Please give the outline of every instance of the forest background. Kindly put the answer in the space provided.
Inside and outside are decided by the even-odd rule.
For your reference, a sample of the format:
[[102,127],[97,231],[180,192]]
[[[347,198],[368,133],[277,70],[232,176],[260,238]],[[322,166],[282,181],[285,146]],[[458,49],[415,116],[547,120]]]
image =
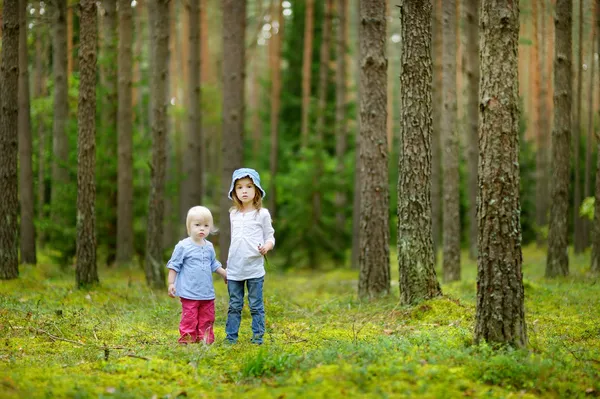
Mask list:
[[[318,395],[352,395],[419,392],[434,396],[452,392],[465,395],[597,396],[598,310],[596,279],[588,274],[595,173],[599,106],[597,34],[597,5],[591,0],[573,3],[573,153],[570,159],[569,206],[569,242],[573,244],[571,277],[551,281],[542,277],[548,227],[553,90],[553,1],[520,1],[519,82],[521,105],[519,157],[522,241],[528,270],[526,290],[539,296],[527,304],[534,357],[519,351],[491,351],[486,346],[470,347],[474,302],[473,260],[477,255],[474,204],[477,148],[472,139],[473,104],[469,102],[474,56],[468,32],[473,25],[471,2],[456,2],[455,40],[456,116],[459,216],[453,231],[460,240],[462,281],[443,280],[446,296],[411,310],[381,299],[365,304],[355,303],[358,229],[355,179],[359,74],[358,57],[358,8],[355,1],[248,1],[246,14],[235,17],[245,32],[243,139],[232,137],[222,104],[229,103],[227,68],[236,49],[223,49],[224,19],[220,1],[201,0],[198,16],[199,82],[188,79],[194,45],[188,2],[168,1],[168,18],[153,19],[146,1],[131,1],[131,75],[122,75],[117,62],[123,24],[114,1],[97,2],[98,74],[96,85],[96,240],[101,286],[88,293],[71,290],[77,231],[77,162],[80,35],[84,26],[77,2],[25,2],[26,46],[20,46],[28,87],[20,85],[19,107],[30,107],[31,175],[21,174],[20,189],[31,187],[29,224],[21,223],[21,280],[3,283],[3,365],[12,370],[1,383],[14,397],[43,393],[69,396],[101,394],[126,397],[206,392],[214,382],[224,397],[230,388],[258,396],[286,392],[302,396],[304,386],[319,386]],[[173,244],[185,235],[183,219],[191,201],[208,206],[221,226],[227,224],[225,195],[231,161],[226,148],[242,147],[244,165],[260,171],[277,234],[277,248],[269,258],[274,284],[303,286],[308,297],[275,290],[266,296],[272,305],[271,348],[263,349],[243,347],[243,359],[219,345],[214,352],[193,351],[169,346],[174,336],[165,328],[146,337],[155,325],[176,325],[176,306],[138,283],[148,248],[147,232],[152,190],[153,123],[152,65],[159,57],[152,37],[163,23],[168,33],[168,52],[165,57],[168,106],[165,157],[164,217],[160,220],[160,243],[154,246],[166,261]],[[388,61],[387,146],[389,153],[389,242],[396,242],[400,110],[399,89],[401,31],[394,3],[388,3],[386,43]],[[433,33],[434,84],[432,182],[433,238],[438,259],[444,237],[454,234],[442,231],[442,193],[449,184],[441,163],[443,122],[442,79],[442,1],[434,3]],[[122,109],[116,92],[131,79],[129,109],[132,137],[131,213],[123,215],[117,205],[118,133]],[[142,368],[151,377],[157,372],[173,373],[173,384],[142,386],[133,381]],[[38,361],[61,377],[55,385],[46,379],[10,366],[34,366]],[[118,220],[131,220],[131,251],[119,253]],[[223,375],[210,374],[201,385],[188,372],[201,373],[202,366],[226,369]],[[88,377],[74,383],[68,373],[82,365]],[[341,314],[350,308],[355,310],[328,329],[329,314]],[[391,353],[397,363],[380,364],[377,359]],[[166,362],[170,351],[182,357],[182,362]],[[575,314],[559,320],[561,305]],[[219,252],[225,246],[222,235],[213,240]],[[151,312],[141,310],[148,299],[153,303]],[[191,107],[194,91],[202,103]],[[341,58],[348,70],[339,75]],[[345,4],[347,12],[341,19],[340,4]],[[108,315],[92,316],[100,307]],[[308,41],[306,23],[313,25]],[[439,378],[447,372],[458,377]]]

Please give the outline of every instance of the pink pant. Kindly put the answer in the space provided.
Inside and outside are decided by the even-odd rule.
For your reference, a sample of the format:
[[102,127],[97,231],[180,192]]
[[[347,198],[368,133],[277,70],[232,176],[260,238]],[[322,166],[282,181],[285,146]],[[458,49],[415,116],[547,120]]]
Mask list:
[[193,300],[180,298],[182,305],[182,315],[179,328],[180,334],[179,342],[182,343],[204,342],[210,344],[214,342],[214,336],[213,327],[215,316],[214,300]]

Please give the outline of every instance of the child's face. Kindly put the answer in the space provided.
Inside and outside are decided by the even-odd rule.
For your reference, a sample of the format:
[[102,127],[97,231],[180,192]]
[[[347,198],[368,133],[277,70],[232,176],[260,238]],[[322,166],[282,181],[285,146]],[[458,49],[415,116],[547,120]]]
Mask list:
[[202,242],[209,234],[210,230],[210,226],[209,221],[205,220],[201,220],[200,218],[196,217],[192,217],[189,224],[189,236],[196,242]]
[[252,203],[256,194],[256,188],[253,182],[250,178],[243,178],[235,181],[235,192],[237,197],[242,203],[245,206]]

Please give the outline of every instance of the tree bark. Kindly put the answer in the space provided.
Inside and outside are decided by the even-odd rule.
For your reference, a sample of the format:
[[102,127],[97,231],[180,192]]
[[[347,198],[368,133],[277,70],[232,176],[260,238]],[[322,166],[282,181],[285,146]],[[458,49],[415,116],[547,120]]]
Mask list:
[[537,66],[540,82],[539,100],[537,101],[539,120],[536,138],[537,147],[536,156],[536,223],[537,227],[536,240],[538,246],[541,246],[545,241],[542,227],[547,224],[548,199],[548,175],[547,171],[548,163],[548,139],[549,125],[547,115],[547,85],[546,83],[548,79],[546,63],[546,23],[545,0],[535,0],[540,2],[539,18],[534,22],[539,25],[538,34],[536,38],[539,50],[539,62]]
[[524,313],[524,291],[522,277],[522,265],[519,184],[519,125],[518,70],[519,13],[518,4],[497,0],[482,0],[481,19],[481,102],[479,124],[479,192],[478,213],[479,217],[477,293],[475,341],[504,344],[525,348],[527,342],[526,327]]
[[19,0],[9,0],[3,2],[2,19],[2,44],[0,56],[0,189],[2,195],[0,202],[0,280],[16,279],[19,275],[18,264],[19,231],[18,220],[18,178],[17,174],[18,136],[18,96],[19,62]]
[[433,88],[433,102],[432,106],[433,118],[432,143],[432,164],[431,187],[432,219],[432,230],[434,249],[434,258],[437,258],[437,254],[438,250],[442,244],[442,201],[441,164],[442,160],[441,141],[443,106],[443,29],[442,0],[434,0],[433,22],[433,77],[434,81]]
[[278,31],[274,32],[270,40],[273,40],[272,62],[271,77],[272,75],[271,94],[270,137],[271,144],[270,153],[270,175],[271,173],[270,187],[269,208],[273,219],[277,216],[276,201],[276,192],[275,185],[278,168],[279,138],[279,120],[281,104],[281,59],[284,30],[284,26],[283,9],[281,0],[276,0],[275,13],[273,20],[278,22]]
[[572,20],[572,0],[557,0],[555,18],[555,38],[554,79],[554,129],[552,135],[552,168],[550,186],[550,197],[551,203],[548,242],[548,251],[545,275],[549,277],[564,276],[569,273],[568,242],[569,184],[569,155],[570,135],[572,127],[571,120],[572,86],[572,40],[571,36]]
[[223,163],[221,179],[222,190],[220,212],[220,252],[222,264],[226,264],[228,253],[231,233],[230,229],[229,210],[231,202],[228,198],[228,192],[234,170],[241,167],[243,162],[244,112],[245,48],[246,0],[223,0],[223,112],[223,124],[222,155]]
[[67,218],[60,209],[68,199],[64,190],[70,183],[68,166],[69,160],[69,147],[67,131],[67,124],[69,115],[68,96],[67,53],[66,20],[66,11],[67,7],[66,0],[53,0],[53,41],[52,45],[54,85],[53,130],[52,184],[51,189],[51,218],[54,225],[61,226],[66,223]]
[[30,100],[27,37],[27,0],[19,0],[19,15],[20,19],[19,38],[19,86],[18,91],[19,105],[18,118],[19,140],[19,171],[20,215],[20,241],[21,263],[30,264],[36,264],[36,246],[34,220],[34,188],[32,158],[32,139],[30,109]]
[[95,0],[81,0],[80,5],[81,16],[79,58],[80,78],[78,109],[78,139],[77,228],[77,245],[76,282],[78,287],[85,287],[99,282],[96,261],[96,218],[95,211],[96,189],[95,175],[96,159],[96,141],[95,137],[96,127],[96,103],[97,25],[97,9]]
[[183,158],[182,162],[183,172],[180,188],[180,218],[181,226],[185,226],[185,220],[188,210],[195,205],[203,203],[203,175],[204,171],[202,167],[204,151],[203,136],[201,126],[200,50],[200,12],[200,0],[190,0],[187,7],[189,34],[188,39],[189,43],[188,74],[188,95],[187,128],[184,137]]
[[118,150],[118,156],[117,221],[116,262],[120,264],[126,264],[132,262],[134,250],[133,242],[134,238],[133,229],[133,128],[132,91],[132,66],[133,12],[130,0],[119,0],[118,7],[118,34],[119,38],[118,45],[118,116],[117,120]]
[[574,151],[574,191],[573,214],[573,246],[575,254],[583,252],[582,220],[579,215],[579,211],[581,204],[581,189],[580,164],[580,148],[582,124],[582,96],[583,92],[582,88],[583,62],[583,49],[584,45],[583,40],[583,0],[579,0],[578,39],[576,43],[577,47],[578,60],[575,68],[577,83],[577,91],[575,95],[575,105],[572,130]]
[[468,54],[466,58],[467,66],[468,103],[467,108],[467,131],[468,175],[469,217],[469,252],[472,259],[476,259],[477,253],[477,233],[478,229],[477,220],[477,195],[478,187],[477,183],[478,165],[478,124],[479,102],[479,78],[480,80],[479,68],[479,0],[467,0],[465,4],[466,12],[466,35],[467,41],[466,45]]
[[152,145],[151,186],[148,211],[149,209],[147,232],[145,269],[147,285],[157,289],[164,288],[165,284],[164,278],[165,274],[162,258],[162,232],[164,215],[167,133],[168,70],[169,52],[169,0],[150,0],[149,8],[152,15],[150,19],[155,25],[151,31],[154,50],[152,51],[151,68],[152,82],[151,86],[152,108]]
[[[338,0],[338,12],[336,62],[336,70],[335,74],[336,84],[336,109],[335,126],[336,148],[336,170],[341,184],[341,181],[345,167],[344,162],[347,150],[346,104],[347,100],[346,82],[347,74],[346,62],[347,44],[347,0]],[[336,214],[336,223],[338,235],[338,241],[342,242],[345,231],[346,220],[344,211],[347,201],[344,190],[336,191],[335,202],[337,211]]]
[[442,121],[443,153],[442,157],[443,177],[443,257],[443,278],[445,282],[460,280],[460,236],[459,191],[459,146],[456,128],[457,99],[456,92],[456,4],[454,0],[444,0],[443,5],[443,109]]
[[432,6],[429,0],[406,1],[400,8],[402,46],[401,65],[401,126],[398,189],[398,238],[397,245],[399,273],[400,302],[407,306],[442,294],[435,272],[432,234],[430,193],[431,187],[431,159],[432,111],[432,71],[431,42],[431,20]]
[[307,148],[309,136],[308,134],[310,121],[309,117],[310,113],[311,74],[313,33],[314,15],[314,0],[307,0],[306,2],[303,57],[302,80],[302,108],[301,131],[301,143],[303,148]]
[[[600,273],[600,156],[597,157],[595,187],[595,198],[594,217],[592,229],[592,246],[591,267],[591,271],[596,274]],[[597,43],[597,51],[600,55],[600,0],[596,0],[596,26],[598,34]],[[596,133],[596,140],[597,154],[600,154],[600,133]],[[598,87],[600,91],[600,79],[598,79],[599,84]]]
[[360,158],[357,167],[361,184],[360,197],[360,213],[359,260],[360,270],[358,290],[360,298],[370,298],[389,293],[390,287],[389,243],[389,221],[388,157],[386,135],[387,73],[387,59],[385,51],[386,33],[385,0],[361,0],[359,12],[360,16],[359,34],[360,46],[360,115],[359,144]]

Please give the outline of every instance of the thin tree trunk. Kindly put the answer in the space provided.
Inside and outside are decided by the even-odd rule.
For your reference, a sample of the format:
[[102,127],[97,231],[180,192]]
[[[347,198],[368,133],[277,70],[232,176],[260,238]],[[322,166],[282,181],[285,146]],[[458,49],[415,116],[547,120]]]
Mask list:
[[322,146],[325,135],[324,133],[325,121],[325,115],[327,99],[327,88],[329,81],[330,44],[331,40],[331,28],[333,0],[324,0],[324,12],[322,30],[322,38],[320,50],[319,71],[319,81],[317,93],[318,105],[317,109],[316,132],[317,145]]
[[445,0],[443,4],[443,41],[444,45],[443,62],[443,96],[444,106],[442,118],[443,140],[443,153],[442,157],[443,179],[443,277],[445,282],[460,280],[460,225],[459,202],[459,146],[456,128],[457,98],[456,93],[456,6],[454,0]]
[[576,101],[572,132],[573,136],[574,156],[574,181],[573,226],[573,245],[575,254],[580,253],[584,250],[582,232],[582,220],[579,215],[579,211],[581,204],[581,189],[580,164],[580,146],[582,125],[582,96],[583,92],[582,88],[583,62],[583,49],[584,45],[583,38],[583,0],[579,0],[578,40],[577,42],[578,48],[578,60],[575,68],[577,80],[577,91],[574,96]]
[[244,112],[245,44],[246,0],[223,0],[223,104],[222,108],[223,116],[223,125],[222,156],[223,162],[221,178],[220,235],[221,260],[224,265],[227,261],[231,234],[230,228],[229,211],[232,202],[227,197],[233,171],[243,165]]
[[67,11],[66,9],[67,15],[67,77],[72,76],[74,64],[73,53],[73,36],[74,38],[73,29],[73,7],[67,6]]
[[20,19],[19,40],[19,86],[18,91],[19,105],[18,118],[19,140],[19,163],[20,167],[19,180],[20,206],[20,241],[21,263],[30,264],[36,264],[36,246],[34,220],[34,190],[32,158],[32,138],[30,112],[30,98],[28,64],[27,31],[27,0],[19,0],[19,15]]
[[442,195],[441,170],[442,154],[441,148],[443,105],[443,27],[442,0],[434,0],[433,25],[432,29],[433,33],[433,102],[432,106],[433,118],[432,143],[432,164],[431,187],[432,221],[432,230],[434,249],[434,258],[437,259],[437,254],[438,250],[442,244],[442,204],[443,200]]
[[277,214],[276,203],[276,191],[275,186],[278,168],[279,138],[279,118],[281,103],[281,54],[284,35],[284,22],[282,4],[282,0],[276,0],[275,13],[273,20],[278,22],[278,30],[271,38],[274,46],[272,54],[273,59],[271,64],[272,66],[271,74],[272,78],[271,93],[270,139],[271,143],[270,156],[270,172],[271,176],[270,189],[269,207],[272,217],[275,218]]
[[70,182],[68,166],[69,158],[69,147],[67,131],[67,124],[69,115],[68,98],[67,53],[66,20],[66,0],[54,0],[53,36],[53,43],[52,47],[54,84],[53,131],[52,183],[51,194],[52,223],[56,226],[65,225],[67,217],[60,210],[61,206],[67,201],[65,188]]
[[519,11],[518,4],[497,0],[483,0],[481,12],[481,103],[479,123],[479,193],[478,212],[479,216],[477,298],[475,332],[475,341],[513,345],[517,347],[525,347],[527,343],[526,326],[524,312],[524,290],[522,278],[522,265],[519,185],[519,125],[518,70]]
[[431,224],[431,207],[430,198],[432,113],[432,70],[431,41],[431,22],[432,4],[427,0],[404,2],[400,9],[402,33],[401,80],[401,101],[402,105],[398,189],[398,233],[397,248],[398,256],[400,300],[403,305],[410,305],[442,294],[435,270]]
[[96,83],[97,43],[97,9],[95,0],[81,0],[80,4],[81,16],[79,56],[80,79],[78,109],[78,138],[77,229],[77,245],[76,282],[78,287],[84,287],[99,282],[96,261],[96,223],[95,208],[96,190],[95,175],[96,145],[95,141],[96,123]]
[[0,190],[2,197],[0,204],[0,280],[5,280],[17,278],[19,274],[18,267],[19,230],[18,221],[18,167],[17,163],[18,151],[18,91],[19,69],[19,1],[15,0],[4,1],[2,12],[2,27],[3,33],[0,60]]
[[533,0],[540,3],[539,18],[534,22],[539,25],[538,34],[536,38],[539,51],[539,63],[537,67],[540,78],[539,95],[539,100],[537,101],[539,121],[536,139],[537,144],[536,159],[536,223],[537,227],[536,232],[536,242],[539,247],[545,242],[545,238],[542,227],[547,224],[548,198],[548,175],[547,173],[549,125],[547,115],[547,86],[546,82],[548,79],[546,63],[546,21],[545,0]]
[[[346,88],[346,77],[347,73],[346,68],[347,38],[347,0],[338,0],[337,48],[336,53],[336,109],[335,138],[336,136],[336,160],[337,164],[336,168],[338,179],[342,179],[343,173],[345,168],[344,161],[347,150],[346,104],[347,99]],[[335,202],[337,211],[336,216],[336,224],[340,242],[342,242],[344,234],[346,230],[345,226],[346,222],[345,214],[345,210],[347,199],[343,190],[336,192]]]
[[301,131],[301,143],[303,148],[306,148],[308,144],[310,119],[309,120],[310,110],[311,74],[313,33],[314,15],[314,0],[306,0],[304,39],[303,61],[302,76],[302,108]]
[[133,136],[132,83],[132,63],[133,13],[130,0],[119,0],[118,7],[118,34],[119,38],[118,47],[118,114],[117,123],[118,145],[118,155],[117,224],[116,258],[117,264],[126,264],[131,262],[133,258],[133,171]]
[[550,198],[551,202],[547,260],[545,273],[547,277],[564,276],[569,273],[568,242],[569,183],[569,155],[570,135],[572,127],[571,119],[572,87],[572,40],[571,36],[572,18],[572,0],[557,0],[555,18],[555,38],[554,81],[554,129],[552,135],[552,167],[550,185]]
[[149,5],[151,16],[150,21],[156,24],[151,31],[152,35],[153,48],[151,62],[152,128],[152,145],[151,186],[148,211],[148,224],[147,229],[145,270],[147,284],[156,289],[164,288],[165,284],[164,278],[165,274],[162,256],[162,230],[164,218],[166,165],[167,131],[168,118],[167,113],[169,42],[169,0],[152,0]]
[[[600,273],[600,132],[596,132],[595,136],[596,140],[597,156],[595,186],[595,195],[594,218],[592,229],[592,246],[591,267],[591,271],[596,274]],[[597,51],[600,55],[600,0],[596,0],[596,26],[598,34],[597,35]],[[598,81],[598,89],[600,92],[600,75]]]
[[466,68],[467,72],[468,98],[467,113],[467,139],[468,153],[467,158],[469,174],[468,172],[469,220],[469,252],[472,259],[476,259],[477,253],[477,234],[478,230],[477,221],[477,197],[478,187],[477,183],[478,165],[478,125],[479,103],[479,78],[480,80],[479,68],[479,0],[467,0],[465,4],[466,12],[466,35],[467,41],[466,45],[468,53],[466,59],[467,64]]
[[360,26],[359,30],[360,50],[360,142],[359,146],[360,156],[357,166],[361,184],[360,197],[360,212],[359,259],[360,269],[358,291],[360,298],[370,298],[390,293],[389,240],[389,204],[388,159],[386,137],[387,71],[387,59],[385,51],[386,33],[385,0],[360,0]]
[[192,206],[202,203],[203,195],[203,170],[202,166],[203,160],[203,136],[201,126],[201,113],[200,58],[200,12],[200,0],[190,0],[187,7],[189,34],[188,39],[189,43],[188,74],[188,95],[187,128],[184,137],[183,158],[182,162],[183,168],[183,173],[180,185],[180,225],[184,226],[187,213]]

